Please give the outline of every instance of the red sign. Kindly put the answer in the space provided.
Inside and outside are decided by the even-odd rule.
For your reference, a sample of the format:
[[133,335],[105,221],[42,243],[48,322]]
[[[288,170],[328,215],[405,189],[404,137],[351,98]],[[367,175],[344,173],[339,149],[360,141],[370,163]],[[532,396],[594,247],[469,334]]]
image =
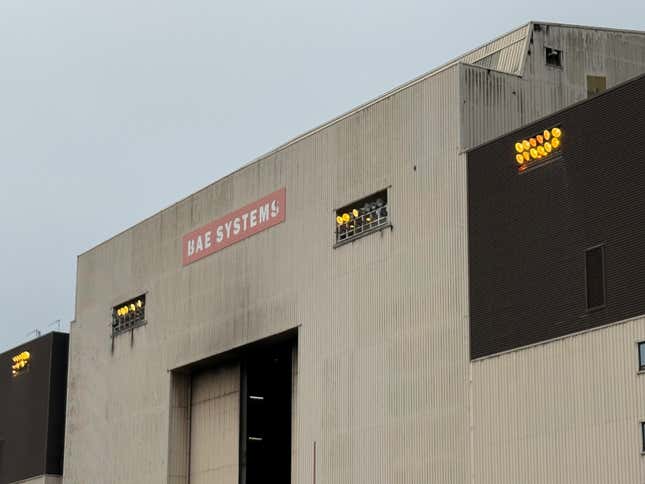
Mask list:
[[283,188],[261,199],[210,223],[184,236],[182,243],[183,265],[185,266],[276,225],[284,221],[286,216],[286,188]]

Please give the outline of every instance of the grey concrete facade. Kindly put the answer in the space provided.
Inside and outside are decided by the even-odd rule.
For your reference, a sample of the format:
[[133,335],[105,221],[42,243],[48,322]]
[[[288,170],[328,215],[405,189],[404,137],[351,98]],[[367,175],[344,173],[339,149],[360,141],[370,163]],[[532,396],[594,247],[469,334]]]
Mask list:
[[[642,33],[531,23],[296,139],[78,257],[76,316],[71,333],[64,482],[68,484],[237,482],[239,414],[236,399],[239,369],[229,364],[193,378],[174,370],[288,330],[297,330],[298,346],[294,367],[292,483],[314,483],[314,444],[316,451],[316,483],[503,482],[482,461],[504,456],[497,447],[483,453],[487,435],[473,431],[473,418],[494,418],[496,409],[486,408],[485,393],[498,376],[496,360],[469,362],[465,149],[586,97],[586,75],[606,75],[608,88],[645,71],[645,37]],[[286,186],[287,221],[186,267],[181,264],[181,237],[200,226]],[[334,249],[335,209],[387,187],[392,228]],[[146,325],[111,340],[111,307],[144,292],[147,298]],[[564,51],[563,67],[545,66],[545,45]],[[590,482],[578,477],[566,480],[529,480],[525,482]]]

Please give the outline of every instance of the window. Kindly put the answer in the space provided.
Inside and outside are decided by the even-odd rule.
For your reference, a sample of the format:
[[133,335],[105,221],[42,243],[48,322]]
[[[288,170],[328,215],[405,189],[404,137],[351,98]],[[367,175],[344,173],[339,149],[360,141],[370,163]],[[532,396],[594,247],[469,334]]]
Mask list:
[[385,227],[390,226],[388,209],[387,190],[384,190],[341,208],[336,211],[336,246],[346,243],[379,230]]
[[12,356],[12,367],[11,365],[12,372],[12,376],[16,377],[29,371],[31,356],[30,351],[23,351],[18,355]]
[[600,93],[606,90],[606,76],[597,76],[587,75],[587,97],[591,97]]
[[544,130],[532,136],[526,138],[522,140],[518,139],[515,144],[515,159],[518,166],[518,172],[522,173],[530,167],[547,160],[553,160],[559,153],[559,148],[561,147],[563,131],[560,126],[544,129]]
[[645,422],[641,422],[640,424],[641,432],[641,453],[645,453]]
[[547,47],[545,49],[546,60],[546,64],[550,66],[557,67],[562,67],[562,52],[563,51]]
[[606,303],[605,284],[605,273],[604,250],[604,246],[600,245],[587,250],[585,255],[586,259],[586,289],[587,309],[588,311],[604,307]]
[[645,341],[638,343],[639,368],[639,371],[645,371]]
[[112,313],[112,332],[113,336],[126,332],[137,327],[145,324],[145,306],[146,300],[145,295],[141,295],[114,307]]

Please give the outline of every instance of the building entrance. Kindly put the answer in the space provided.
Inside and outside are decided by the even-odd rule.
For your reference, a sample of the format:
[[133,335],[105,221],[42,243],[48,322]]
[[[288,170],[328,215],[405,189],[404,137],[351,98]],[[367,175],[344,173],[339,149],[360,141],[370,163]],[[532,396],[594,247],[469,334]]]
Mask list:
[[252,351],[243,358],[241,368],[240,457],[240,484],[257,484],[269,482],[276,484],[290,484],[291,475],[291,409],[292,387],[292,345],[283,344]]

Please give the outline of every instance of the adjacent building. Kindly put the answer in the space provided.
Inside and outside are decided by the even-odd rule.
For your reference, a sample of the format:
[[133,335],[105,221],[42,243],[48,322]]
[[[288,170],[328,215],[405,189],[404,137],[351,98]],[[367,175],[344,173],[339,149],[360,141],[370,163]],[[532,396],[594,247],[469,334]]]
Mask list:
[[60,484],[62,480],[66,403],[68,348],[68,334],[53,332],[30,341],[0,355],[0,484],[24,483],[29,484]]
[[[614,252],[626,248],[606,236],[607,227],[587,235],[595,211],[616,214],[629,202],[642,208],[643,199],[637,188],[640,171],[625,179],[623,199],[603,186],[619,168],[603,172],[603,155],[618,153],[581,140],[590,133],[621,146],[625,120],[638,118],[638,96],[625,119],[605,107],[616,90],[572,109],[605,113],[608,126],[597,129],[590,114],[564,114],[552,119],[543,117],[645,73],[645,33],[531,22],[305,134],[78,257],[76,316],[71,335],[64,483],[106,483],[399,483],[636,482],[643,463],[636,448],[638,377],[621,355],[633,352],[642,336],[641,305],[615,306],[641,294],[637,288],[617,299],[616,279],[603,269],[603,286],[592,272],[587,283],[605,296],[604,306],[578,307],[586,298],[584,268],[607,268],[636,271],[625,285],[637,282],[640,261],[629,264]],[[537,134],[545,154],[545,129],[561,143],[546,156],[537,152]],[[587,157],[601,167],[593,174],[576,171]],[[611,414],[618,396],[629,402],[628,414]],[[631,238],[626,217],[609,218]],[[485,146],[480,145],[529,123],[527,128]],[[583,187],[591,179],[598,188],[567,192],[567,187]],[[603,437],[613,444],[621,439],[620,447],[600,448]],[[600,400],[582,409],[575,406],[590,398]],[[602,367],[609,352],[613,368]],[[571,198],[565,215],[558,211]],[[606,421],[625,418],[613,427]]]
[[[645,166],[641,147],[645,126],[645,75],[598,96],[558,112],[475,149],[468,154],[469,262],[471,386],[471,433],[474,463],[474,483],[564,482],[624,483],[645,482],[645,235]],[[529,161],[523,157],[528,143]]]

